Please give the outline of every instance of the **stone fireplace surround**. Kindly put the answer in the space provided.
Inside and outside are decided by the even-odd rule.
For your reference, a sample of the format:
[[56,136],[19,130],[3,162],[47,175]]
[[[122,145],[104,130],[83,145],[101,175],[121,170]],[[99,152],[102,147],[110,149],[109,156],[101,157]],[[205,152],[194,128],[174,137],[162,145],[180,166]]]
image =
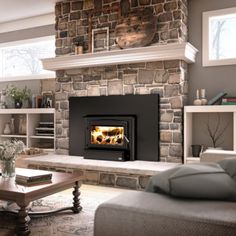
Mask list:
[[[182,60],[182,58],[175,60],[167,60],[142,62],[136,63],[116,64],[93,67],[56,70],[56,146],[58,154],[68,154],[69,146],[69,97],[74,96],[99,96],[141,94],[153,94],[158,93],[160,96],[160,161],[177,162],[182,162],[183,154],[183,117],[182,109],[186,101],[188,92],[187,69],[187,63]],[[139,9],[148,8],[152,11],[157,21],[156,33],[151,45],[163,43],[167,44],[186,42],[187,36],[187,0],[151,0],[147,1],[139,0],[132,1],[130,7],[130,12],[139,11]],[[57,2],[55,7],[56,23],[56,53],[57,57],[68,55],[74,51],[74,42],[81,39],[84,43],[84,52],[87,53],[88,48],[89,14],[89,10],[83,10],[83,1],[75,0],[66,0]],[[105,0],[101,1],[94,1],[95,9],[101,10],[92,16],[92,28],[109,27],[109,33],[110,39],[109,46],[109,50],[118,50],[117,46],[114,46],[115,38],[115,26],[119,20],[119,16],[117,12],[113,10],[103,12],[102,10],[108,7],[119,6],[120,1],[116,0]]]
[[[53,157],[49,157],[47,161],[33,160],[29,160],[29,166],[35,168],[44,168],[62,171],[82,171],[85,178],[85,182],[114,186],[134,188],[144,188],[149,176],[159,171],[164,162],[169,162],[182,163],[183,153],[183,107],[186,103],[188,92],[187,63],[183,60],[185,52],[183,57],[179,56],[171,57],[157,57],[152,61],[146,60],[135,63],[131,61],[122,64],[113,62],[112,65],[101,64],[97,66],[90,65],[75,67],[62,67],[54,68],[45,66],[46,69],[56,70],[56,93],[55,97],[56,105],[56,142],[57,154],[62,154],[58,161]],[[133,173],[132,169],[124,167],[120,169],[101,168],[95,164],[91,169],[87,164],[80,163],[78,170],[74,164],[67,167],[63,167],[67,161],[69,146],[69,98],[72,96],[99,96],[122,95],[129,95],[132,94],[160,94],[160,161],[155,171],[142,170],[139,166]],[[187,41],[187,0],[130,0],[131,6],[129,11],[137,11],[141,8],[150,8],[157,19],[157,24],[156,33],[151,45],[170,45],[170,49],[173,42],[181,44]],[[56,3],[55,11],[56,17],[56,51],[57,59],[62,59],[61,65],[64,59],[77,56],[72,56],[75,47],[74,43],[77,39],[84,41],[84,56],[88,51],[88,33],[89,29],[88,16],[89,11],[83,9],[83,1],[75,0],[64,0]],[[109,33],[110,37],[109,48],[110,51],[119,50],[115,44],[115,27],[118,21],[118,17],[117,12],[112,11],[97,13],[92,17],[92,28],[109,27]],[[96,10],[98,8],[102,9],[111,6],[119,6],[120,1],[115,0],[94,1]],[[78,55],[78,62],[81,59]],[[145,165],[141,162],[140,166]],[[71,157],[70,161],[75,158]],[[69,59],[67,64],[70,64]]]

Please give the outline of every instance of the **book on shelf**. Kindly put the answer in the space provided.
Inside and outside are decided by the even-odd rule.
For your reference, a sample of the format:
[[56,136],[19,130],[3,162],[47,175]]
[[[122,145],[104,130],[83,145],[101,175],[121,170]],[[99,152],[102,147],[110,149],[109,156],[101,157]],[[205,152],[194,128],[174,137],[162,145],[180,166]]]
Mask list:
[[228,93],[222,92],[219,93],[211,99],[208,101],[208,105],[213,105],[220,104],[222,100],[227,94]]
[[234,102],[224,102],[222,101],[221,105],[236,105],[236,101]]
[[223,99],[222,97],[222,102],[236,102],[236,97],[224,97]]
[[225,97],[223,98],[222,99],[222,105],[236,105],[236,97]]

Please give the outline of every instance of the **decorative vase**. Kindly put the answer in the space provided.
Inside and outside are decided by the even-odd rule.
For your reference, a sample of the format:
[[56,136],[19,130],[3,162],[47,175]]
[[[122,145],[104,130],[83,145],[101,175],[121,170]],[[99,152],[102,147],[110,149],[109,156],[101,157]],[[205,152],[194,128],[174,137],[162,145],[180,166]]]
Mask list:
[[10,134],[11,134],[11,132],[10,123],[6,123],[4,128],[3,133],[7,135]]
[[9,160],[2,160],[1,166],[2,172],[2,177],[5,178],[10,178],[15,176],[15,160],[13,159]]
[[191,145],[192,149],[192,156],[195,157],[200,157],[200,153],[201,153],[203,147],[201,146],[203,145]]
[[22,108],[23,104],[24,103],[20,100],[15,100],[15,108]]
[[22,135],[25,135],[26,133],[26,116],[22,115],[20,115],[19,118],[19,128],[18,133]]

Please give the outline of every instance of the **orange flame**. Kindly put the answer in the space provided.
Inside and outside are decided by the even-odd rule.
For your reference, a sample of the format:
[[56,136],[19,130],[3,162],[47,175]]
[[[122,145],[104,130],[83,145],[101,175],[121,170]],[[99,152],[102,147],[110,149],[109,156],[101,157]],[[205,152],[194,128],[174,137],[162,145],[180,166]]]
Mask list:
[[92,126],[91,133],[91,144],[113,145],[123,145],[124,143],[124,127],[120,127],[102,126]]

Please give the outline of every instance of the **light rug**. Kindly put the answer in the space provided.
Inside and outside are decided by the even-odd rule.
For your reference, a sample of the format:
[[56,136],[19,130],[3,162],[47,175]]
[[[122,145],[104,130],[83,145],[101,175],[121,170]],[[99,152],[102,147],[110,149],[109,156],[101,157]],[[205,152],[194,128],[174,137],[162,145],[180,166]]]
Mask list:
[[[58,213],[54,215],[41,217],[33,217],[29,223],[29,227],[31,231],[30,235],[35,236],[70,236],[74,235],[85,236],[93,236],[93,232],[94,214],[96,209],[98,205],[107,200],[118,195],[123,192],[128,190],[105,187],[88,185],[82,185],[81,190],[81,206],[83,207],[82,211],[78,214],[74,214],[69,211],[67,212]],[[71,189],[50,196],[33,202],[32,207],[32,211],[36,211],[51,210],[57,208],[64,207],[72,205],[72,189]],[[16,217],[4,214],[0,214],[0,236],[13,236],[16,222]],[[6,203],[0,200],[0,208]]]

